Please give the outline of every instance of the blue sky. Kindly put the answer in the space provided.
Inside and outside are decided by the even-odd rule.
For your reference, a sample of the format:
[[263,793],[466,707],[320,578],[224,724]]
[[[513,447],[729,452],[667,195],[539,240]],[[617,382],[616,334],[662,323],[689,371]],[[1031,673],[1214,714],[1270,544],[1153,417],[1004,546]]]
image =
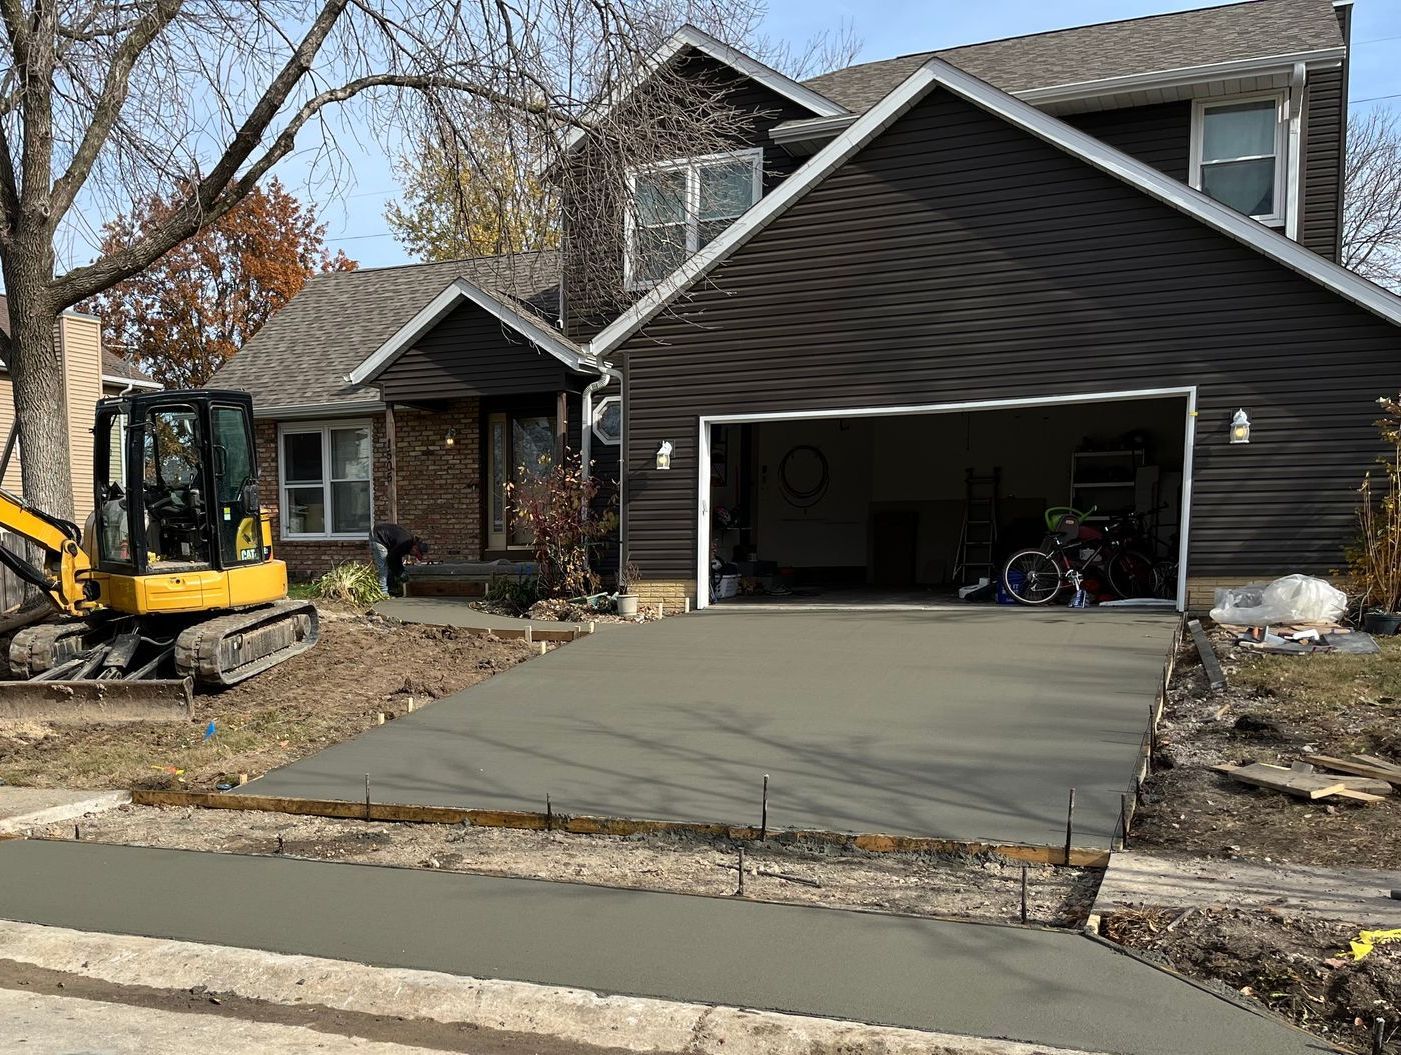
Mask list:
[[[1199,0],[1089,0],[977,0],[971,3],[955,3],[950,0],[881,0],[877,3],[842,0],[771,0],[765,30],[771,37],[802,41],[830,26],[849,21],[864,44],[858,61],[1079,25],[1208,6]],[[383,266],[406,262],[408,257],[389,234],[383,219],[384,204],[397,193],[388,159],[372,155],[356,160],[356,186],[347,187],[340,199],[321,203],[331,248],[342,248],[364,266]],[[1376,100],[1380,96],[1401,95],[1401,4],[1393,0],[1358,0],[1355,6],[1350,93],[1358,108],[1389,105],[1401,110],[1401,97]]]

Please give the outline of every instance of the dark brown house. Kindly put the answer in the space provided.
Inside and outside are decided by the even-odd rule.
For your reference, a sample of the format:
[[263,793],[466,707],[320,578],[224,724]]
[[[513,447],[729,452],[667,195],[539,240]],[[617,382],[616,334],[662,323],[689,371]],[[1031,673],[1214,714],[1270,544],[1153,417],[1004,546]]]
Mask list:
[[[859,64],[799,85],[687,27],[660,57],[727,68],[765,119],[730,153],[676,161],[636,174],[639,188],[664,177],[696,202],[713,185],[735,213],[666,217],[684,252],[649,257],[646,233],[631,232],[624,265],[636,300],[603,318],[570,312],[569,266],[542,254],[317,277],[213,382],[254,390],[263,420],[264,492],[275,492],[283,556],[305,573],[361,548],[371,515],[410,522],[450,559],[520,553],[499,488],[511,466],[589,437],[592,457],[623,484],[623,546],[644,580],[644,600],[712,602],[714,561],[791,588],[846,583],[901,590],[962,584],[988,571],[968,540],[993,534],[996,554],[1039,536],[1046,507],[1143,514],[1165,561],[1175,559],[1178,604],[1201,604],[1216,584],[1336,568],[1352,528],[1356,486],[1375,453],[1375,398],[1401,388],[1401,300],[1338,266],[1349,5],[1322,0],[1259,0]],[[990,517],[970,513],[969,477],[995,500]]]

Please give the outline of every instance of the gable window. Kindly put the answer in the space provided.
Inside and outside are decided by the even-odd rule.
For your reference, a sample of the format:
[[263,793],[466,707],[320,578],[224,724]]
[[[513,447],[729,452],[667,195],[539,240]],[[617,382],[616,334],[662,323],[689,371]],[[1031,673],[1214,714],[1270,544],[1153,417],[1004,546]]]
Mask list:
[[649,289],[681,265],[690,256],[708,244],[762,196],[762,150],[753,150],[669,162],[636,170],[629,177],[632,194],[625,261],[625,280],[629,289]]
[[282,425],[279,436],[279,457],[281,532],[283,539],[367,539],[372,523],[372,435],[370,423],[340,423],[324,425]]
[[1219,202],[1269,225],[1278,225],[1284,222],[1285,141],[1286,127],[1282,94],[1276,94],[1219,102],[1197,101],[1193,113],[1191,184]]

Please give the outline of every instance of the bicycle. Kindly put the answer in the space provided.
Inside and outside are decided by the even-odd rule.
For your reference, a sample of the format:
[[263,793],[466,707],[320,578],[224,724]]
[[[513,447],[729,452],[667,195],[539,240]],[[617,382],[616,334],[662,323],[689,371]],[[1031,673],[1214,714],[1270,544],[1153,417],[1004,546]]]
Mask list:
[[1023,550],[1013,554],[1004,564],[1002,578],[1004,589],[1019,603],[1035,606],[1050,604],[1069,586],[1078,591],[1085,580],[1095,573],[1102,575],[1113,592],[1124,598],[1151,596],[1156,585],[1153,561],[1132,544],[1140,533],[1138,516],[1133,514],[1110,520],[1102,532],[1084,528],[1084,522],[1095,510],[1082,513],[1068,507],[1056,507],[1046,512],[1048,534],[1041,547]]

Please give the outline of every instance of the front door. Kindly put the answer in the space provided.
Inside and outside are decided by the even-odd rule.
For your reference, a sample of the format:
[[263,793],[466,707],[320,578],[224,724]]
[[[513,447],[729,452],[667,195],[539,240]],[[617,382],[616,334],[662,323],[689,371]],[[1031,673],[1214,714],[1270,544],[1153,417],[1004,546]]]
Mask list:
[[506,489],[508,483],[528,485],[546,475],[555,464],[557,439],[555,414],[503,412],[489,414],[487,427],[488,511],[488,548],[492,550],[529,549],[534,541],[529,530],[515,521]]

